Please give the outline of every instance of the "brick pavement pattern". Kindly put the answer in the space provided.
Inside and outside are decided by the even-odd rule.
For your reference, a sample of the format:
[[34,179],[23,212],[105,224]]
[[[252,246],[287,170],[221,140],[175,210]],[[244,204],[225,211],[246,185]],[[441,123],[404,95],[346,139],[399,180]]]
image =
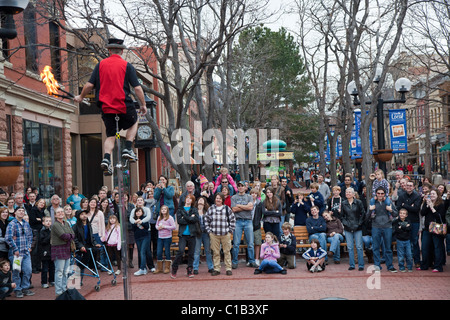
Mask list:
[[[297,268],[288,270],[287,275],[275,274],[267,274],[253,275],[254,268],[246,267],[245,261],[240,260],[238,268],[233,270],[233,276],[226,276],[223,264],[221,276],[212,276],[207,272],[206,263],[200,264],[199,274],[192,278],[187,277],[185,271],[185,265],[181,265],[176,279],[171,279],[169,274],[149,274],[137,277],[132,274],[138,269],[129,269],[131,281],[131,294],[132,300],[281,300],[315,300],[333,297],[337,297],[352,300],[446,300],[450,299],[450,270],[449,266],[444,266],[444,272],[434,274],[431,270],[421,271],[415,270],[411,273],[390,273],[384,266],[380,273],[373,272],[373,266],[366,263],[364,271],[348,270],[348,258],[341,259],[341,264],[337,265],[331,262],[323,272],[317,273],[311,273],[307,271],[303,259],[297,255]],[[101,284],[98,292],[93,289],[98,279],[84,276],[84,284],[78,291],[88,300],[124,300],[122,275],[117,276],[117,283],[114,287],[111,283],[113,276],[103,272],[100,275]],[[32,279],[35,295],[18,299],[12,296],[6,300],[55,300],[54,288],[44,289],[40,287],[40,274],[34,274]],[[397,260],[394,256],[394,266],[397,267]]]

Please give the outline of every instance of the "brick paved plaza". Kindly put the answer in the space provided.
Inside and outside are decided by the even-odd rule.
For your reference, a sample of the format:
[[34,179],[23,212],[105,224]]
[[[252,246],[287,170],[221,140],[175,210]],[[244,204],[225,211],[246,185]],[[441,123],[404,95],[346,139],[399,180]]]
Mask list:
[[[224,267],[222,264],[222,275],[212,277],[207,271],[206,263],[200,264],[199,274],[192,278],[187,277],[185,271],[186,265],[181,265],[176,279],[171,279],[169,274],[149,274],[137,277],[132,274],[138,269],[129,269],[131,274],[131,290],[132,300],[238,300],[316,300],[328,298],[340,298],[352,300],[448,300],[450,296],[450,271],[448,265],[444,267],[444,272],[434,274],[431,270],[400,273],[391,273],[387,271],[384,264],[380,273],[374,273],[371,265],[366,263],[364,271],[348,271],[348,257],[341,258],[341,264],[337,265],[331,262],[323,272],[314,274],[307,271],[302,258],[297,253],[297,269],[288,270],[287,275],[275,274],[253,275],[254,268],[246,267],[244,260],[240,260],[238,268],[233,270],[233,276],[226,276]],[[101,284],[99,293],[93,289],[98,279],[85,276],[84,284],[79,291],[88,300],[124,300],[122,275],[117,276],[117,283],[114,287],[111,283],[113,276],[103,272],[100,275]],[[34,287],[35,295],[21,299],[11,297],[6,300],[51,300],[55,298],[54,288],[42,289],[39,284],[40,275],[34,274],[32,280]],[[397,259],[394,255],[394,265],[397,269]]]

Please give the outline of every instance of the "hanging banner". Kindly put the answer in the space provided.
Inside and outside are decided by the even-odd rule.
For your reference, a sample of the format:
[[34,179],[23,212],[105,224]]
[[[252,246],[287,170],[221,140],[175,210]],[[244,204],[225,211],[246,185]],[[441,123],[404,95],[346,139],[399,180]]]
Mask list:
[[408,153],[407,142],[407,138],[406,115],[406,109],[393,109],[389,111],[390,129],[390,133],[391,149],[393,149],[393,153]]
[[[355,121],[354,132],[352,132],[351,145],[352,155],[352,159],[361,158],[362,156],[362,150],[360,134],[361,122],[361,111],[355,111],[354,113]],[[370,124],[369,134],[370,152],[372,155],[373,153],[372,136],[372,124]]]

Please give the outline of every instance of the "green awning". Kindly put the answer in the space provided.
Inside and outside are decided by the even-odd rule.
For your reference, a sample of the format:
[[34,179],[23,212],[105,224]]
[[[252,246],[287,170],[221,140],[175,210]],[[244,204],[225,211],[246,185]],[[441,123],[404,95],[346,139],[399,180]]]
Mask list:
[[450,151],[450,143],[449,143],[445,145],[438,150],[442,152],[446,151]]

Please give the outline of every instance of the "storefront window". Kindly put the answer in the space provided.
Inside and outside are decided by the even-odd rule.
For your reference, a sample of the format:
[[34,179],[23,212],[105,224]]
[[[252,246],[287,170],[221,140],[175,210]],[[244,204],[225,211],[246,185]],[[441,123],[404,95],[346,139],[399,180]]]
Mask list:
[[49,199],[52,195],[56,194],[62,197],[64,188],[63,183],[62,138],[62,129],[38,123],[32,121],[24,120],[23,125],[23,139],[24,161],[24,184],[25,188],[30,187],[38,187],[40,196]]

